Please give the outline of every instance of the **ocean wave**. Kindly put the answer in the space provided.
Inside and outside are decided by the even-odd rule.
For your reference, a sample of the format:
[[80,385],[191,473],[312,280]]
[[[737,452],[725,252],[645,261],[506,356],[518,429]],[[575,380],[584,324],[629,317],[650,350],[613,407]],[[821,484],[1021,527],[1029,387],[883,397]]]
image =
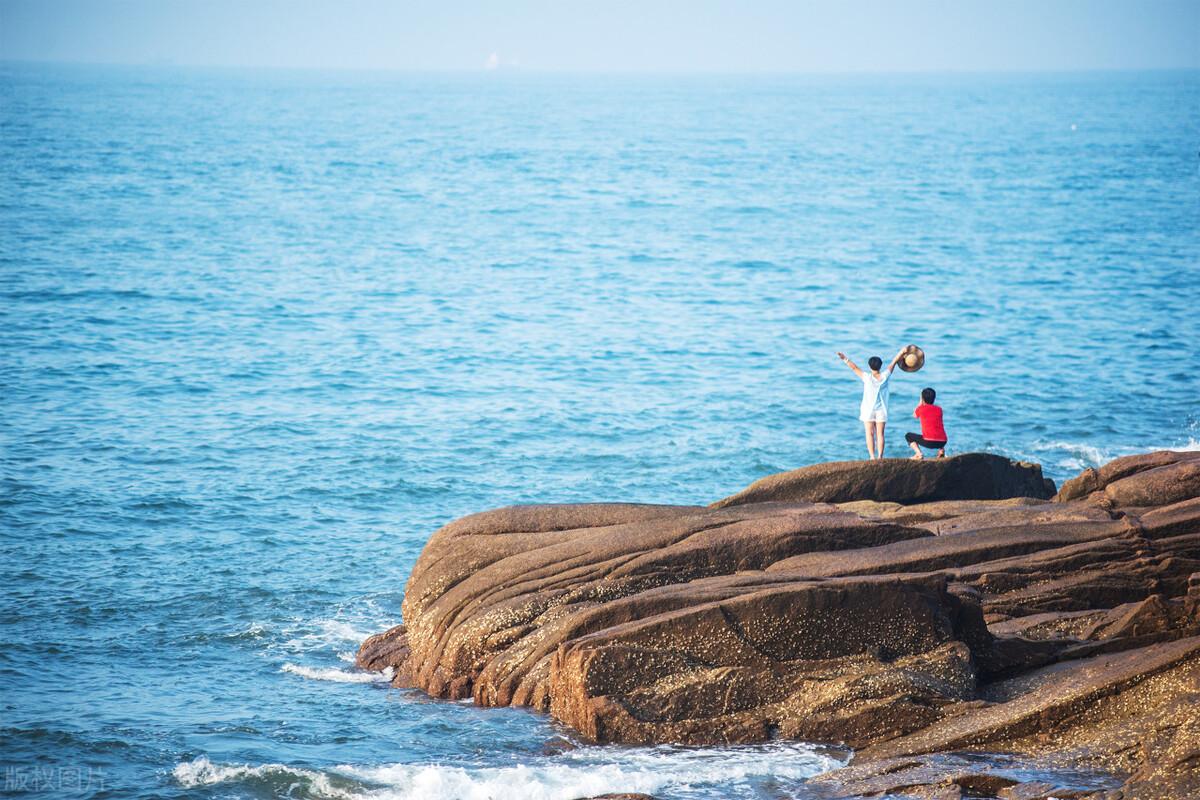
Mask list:
[[184,635],[183,639],[190,642],[203,643],[212,641],[237,642],[251,642],[263,639],[268,635],[267,626],[254,622],[235,630],[219,631],[196,631]]
[[267,631],[266,627],[259,623],[255,622],[250,624],[245,628],[239,631],[233,633],[227,634],[225,638],[233,640],[250,639],[258,639],[263,637]]
[[318,668],[308,667],[287,662],[282,665],[280,671],[297,675],[306,679],[347,683],[390,683],[393,673],[391,668],[386,668],[381,672],[371,672],[344,670],[333,668]]
[[1100,448],[1089,444],[1058,441],[1051,442],[1035,442],[1034,447],[1040,451],[1054,454],[1057,458],[1054,465],[1063,469],[1078,471],[1091,467],[1097,467],[1105,463],[1113,458],[1112,450]]
[[288,788],[288,796],[358,800],[490,800],[501,797],[519,797],[523,800],[564,800],[617,792],[664,793],[687,796],[706,787],[720,786],[732,789],[734,794],[752,794],[751,784],[767,781],[777,784],[800,783],[815,775],[842,766],[843,761],[804,743],[778,743],[768,745],[714,748],[654,747],[650,748],[588,747],[554,756],[533,758],[528,764],[494,767],[459,766],[440,764],[398,764],[383,766],[341,765],[325,771],[276,764],[252,765],[219,765],[204,756],[176,765],[172,774],[178,783],[189,788],[227,782],[252,783]]
[[432,764],[399,764],[381,767],[337,767],[339,771],[388,788],[378,796],[393,800],[429,800],[452,797],[464,800],[489,800],[501,797],[520,797],[524,800],[564,800],[610,793],[631,792],[657,794],[669,791],[677,793],[719,785],[735,791],[722,791],[728,796],[754,794],[748,785],[764,780],[799,783],[819,773],[841,766],[842,762],[806,744],[790,743],[761,746],[714,748],[655,747],[651,748],[589,747],[526,764],[498,767],[466,767]]
[[[322,618],[297,624],[284,632],[289,638],[282,642],[282,647],[294,651],[307,651],[342,646],[350,642],[357,646],[372,634],[392,627],[395,622],[365,623],[360,625],[336,618]],[[366,625],[372,625],[369,630]]]
[[216,765],[203,755],[191,761],[178,763],[171,773],[176,782],[186,788],[194,788],[230,782],[260,785],[267,789],[275,796],[348,800],[366,797],[362,787],[348,781],[319,771],[299,768],[273,763],[256,766],[246,765]]
[[1101,448],[1091,444],[1060,441],[1039,441],[1032,445],[1038,453],[1055,459],[1048,464],[1063,470],[1078,472],[1088,468],[1097,468],[1117,458],[1164,449],[1180,451],[1200,451],[1200,442],[1193,435],[1186,443],[1147,447],[1114,445]]

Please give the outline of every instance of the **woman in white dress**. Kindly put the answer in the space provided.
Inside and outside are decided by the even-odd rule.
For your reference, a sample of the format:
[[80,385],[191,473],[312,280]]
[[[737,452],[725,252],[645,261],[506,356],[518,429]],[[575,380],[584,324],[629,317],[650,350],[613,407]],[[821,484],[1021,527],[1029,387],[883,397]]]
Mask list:
[[870,459],[883,459],[889,395],[889,382],[895,368],[906,352],[906,348],[900,350],[888,366],[886,371],[882,371],[883,363],[881,358],[873,356],[868,360],[869,372],[864,372],[841,352],[836,354],[863,381],[863,393],[860,409],[860,419],[864,425],[867,448]]

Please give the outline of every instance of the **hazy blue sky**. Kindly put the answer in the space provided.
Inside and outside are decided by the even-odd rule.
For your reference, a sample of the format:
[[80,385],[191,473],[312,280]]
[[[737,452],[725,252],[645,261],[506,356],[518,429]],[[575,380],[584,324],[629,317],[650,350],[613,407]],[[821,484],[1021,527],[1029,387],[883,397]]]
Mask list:
[[844,2],[664,0],[458,2],[227,0],[0,0],[0,58],[21,60],[396,69],[482,69],[492,67],[538,70],[639,71],[842,71],[1102,69],[1200,67],[1200,0],[848,0]]

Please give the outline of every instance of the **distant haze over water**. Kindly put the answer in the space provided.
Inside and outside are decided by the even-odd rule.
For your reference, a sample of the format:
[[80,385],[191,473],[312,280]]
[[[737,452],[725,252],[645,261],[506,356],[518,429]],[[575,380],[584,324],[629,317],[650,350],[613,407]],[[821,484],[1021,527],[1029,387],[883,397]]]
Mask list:
[[453,3],[345,0],[335,3],[310,0],[119,0],[3,0],[0,4],[0,59],[68,62],[359,69],[456,70],[508,69],[545,71],[700,73],[1089,70],[1200,68],[1200,5],[1192,0],[954,0],[741,0],[735,3],[718,0],[457,0]]
[[462,76],[63,67],[0,65],[0,351],[3,560],[2,751],[11,764],[93,769],[120,796],[468,796],[516,791],[552,799],[634,789],[667,799],[805,795],[804,780],[841,756],[802,745],[707,751],[586,747],[561,754],[564,731],[539,715],[428,700],[351,669],[352,653],[364,636],[398,622],[404,580],[427,536],[451,518],[507,503],[606,500],[707,504],[770,472],[864,453],[856,380],[833,356],[841,348],[861,363],[914,341],[928,354],[925,370],[893,380],[889,456],[900,457],[921,387],[937,388],[953,452],[982,449],[1041,462],[1056,481],[1120,454],[1200,445],[1200,156],[1200,72],[854,77],[559,77],[496,73]]

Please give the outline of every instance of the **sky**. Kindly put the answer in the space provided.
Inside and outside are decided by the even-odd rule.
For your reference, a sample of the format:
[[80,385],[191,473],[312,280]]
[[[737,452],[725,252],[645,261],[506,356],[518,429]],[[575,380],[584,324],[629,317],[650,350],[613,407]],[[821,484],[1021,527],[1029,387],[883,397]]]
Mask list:
[[1200,0],[726,0],[539,0],[414,2],[373,0],[0,0],[0,60],[377,70],[506,70],[616,72],[834,72],[993,71],[1200,68]]

